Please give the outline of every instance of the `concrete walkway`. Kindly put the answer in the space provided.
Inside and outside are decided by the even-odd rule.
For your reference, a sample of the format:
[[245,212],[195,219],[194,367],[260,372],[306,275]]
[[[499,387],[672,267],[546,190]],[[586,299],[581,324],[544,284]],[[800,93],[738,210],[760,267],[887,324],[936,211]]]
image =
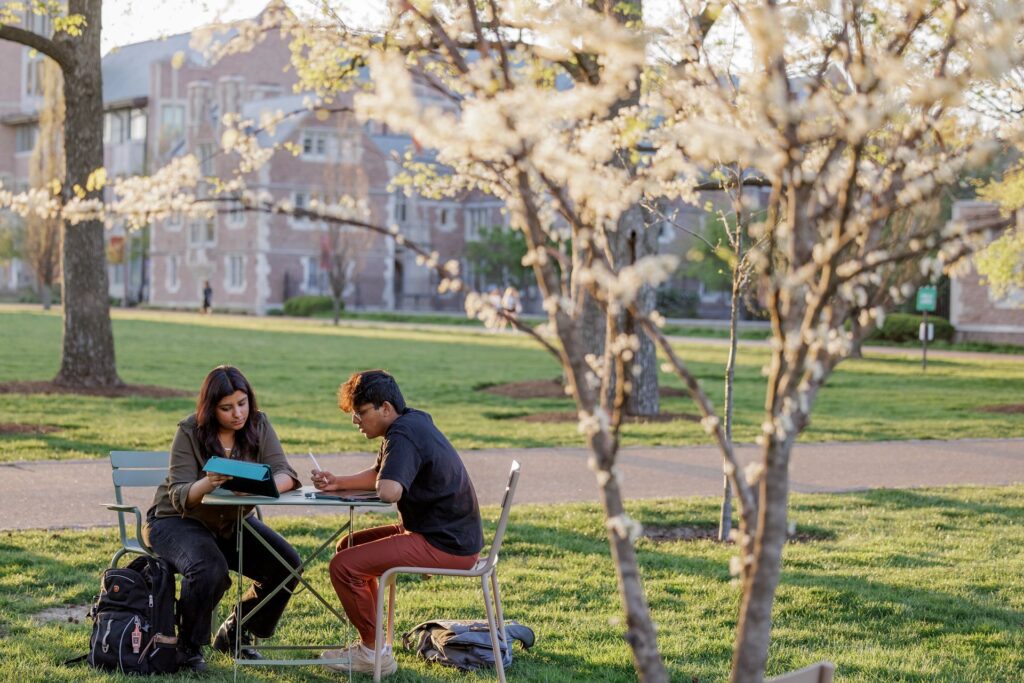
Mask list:
[[[797,444],[791,466],[793,492],[839,492],[881,487],[917,487],[959,484],[1001,485],[1024,482],[1024,439],[973,439],[952,441],[847,442]],[[20,462],[0,465],[0,530],[42,528],[75,528],[112,525],[116,517],[100,506],[113,500],[109,463],[105,460]],[[497,449],[462,452],[482,504],[499,505],[511,459],[518,459],[524,466],[516,499],[518,503],[547,503],[597,500],[596,480],[587,466],[587,450],[581,448]],[[623,449],[619,461],[626,497],[641,498],[720,495],[722,483],[721,457],[714,447],[640,447]],[[336,473],[360,470],[374,463],[370,453],[317,454],[322,466]],[[291,461],[305,480],[311,465],[305,456],[294,456]],[[151,502],[152,492],[142,492],[128,500],[145,511]],[[738,454],[746,462],[759,456],[756,446],[741,446]],[[270,507],[268,515],[280,514]]]

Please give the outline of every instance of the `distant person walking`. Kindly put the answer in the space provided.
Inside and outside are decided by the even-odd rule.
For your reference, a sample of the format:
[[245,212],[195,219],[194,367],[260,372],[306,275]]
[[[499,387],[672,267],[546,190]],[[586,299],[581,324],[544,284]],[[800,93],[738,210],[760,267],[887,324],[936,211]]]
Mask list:
[[209,280],[204,280],[204,286],[202,292],[202,301],[201,314],[212,314],[212,298],[213,292]]

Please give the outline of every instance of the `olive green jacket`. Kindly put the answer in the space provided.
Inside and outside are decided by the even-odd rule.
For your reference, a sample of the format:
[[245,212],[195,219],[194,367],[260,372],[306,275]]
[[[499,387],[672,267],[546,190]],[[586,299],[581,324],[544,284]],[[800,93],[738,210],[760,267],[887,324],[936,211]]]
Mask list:
[[[195,413],[180,422],[171,448],[168,478],[158,488],[152,505],[148,512],[144,536],[148,538],[148,525],[153,519],[171,516],[189,517],[201,521],[215,536],[228,537],[234,532],[236,520],[236,510],[234,506],[216,506],[197,504],[190,507],[187,503],[188,494],[192,484],[205,476],[203,469],[212,454],[205,453],[196,433],[197,423]],[[255,417],[258,439],[258,449],[255,457],[246,457],[245,460],[269,465],[273,476],[284,471],[295,481],[295,488],[301,486],[296,473],[288,462],[276,433],[265,414],[259,411]],[[254,506],[244,506],[243,514],[250,515]]]

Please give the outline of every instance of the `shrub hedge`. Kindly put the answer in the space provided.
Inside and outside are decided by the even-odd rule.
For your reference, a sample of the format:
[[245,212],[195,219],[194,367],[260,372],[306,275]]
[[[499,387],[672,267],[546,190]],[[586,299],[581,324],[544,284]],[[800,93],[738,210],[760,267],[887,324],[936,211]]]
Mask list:
[[[305,317],[309,317],[321,312],[329,312],[333,310],[333,301],[331,297],[323,295],[303,295],[289,298],[284,305],[284,314],[288,316]],[[342,311],[345,305],[342,303]]]
[[[919,326],[922,321],[922,316],[917,314],[897,313],[892,313],[886,316],[883,327],[875,330],[868,340],[881,340],[897,342],[919,341]],[[929,315],[928,322],[934,324],[935,328],[934,336],[936,340],[952,341],[954,329],[947,320],[939,316]]]

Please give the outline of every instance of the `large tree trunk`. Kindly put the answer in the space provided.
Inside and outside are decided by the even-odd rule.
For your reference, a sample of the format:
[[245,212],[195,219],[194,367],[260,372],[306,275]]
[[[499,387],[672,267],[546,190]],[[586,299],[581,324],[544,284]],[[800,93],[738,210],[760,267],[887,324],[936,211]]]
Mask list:
[[[117,374],[110,316],[103,223],[97,220],[89,220],[73,226],[65,223],[62,245],[62,301],[64,308],[63,350],[61,367],[54,383],[69,387],[100,387],[121,385]],[[64,80],[66,111],[65,132],[67,172],[64,198],[70,198],[76,185],[85,189],[91,172],[104,166],[103,143],[103,111],[100,43],[102,0],[70,0],[68,13],[85,15],[86,23],[81,36],[73,37],[61,33],[54,40],[72,56]],[[90,194],[101,199],[101,191]]]
[[[660,399],[658,375],[658,363],[654,341],[640,329],[636,329],[635,322],[631,320],[625,332],[638,335],[640,346],[633,359],[626,367],[632,387],[626,406],[626,414],[636,416],[654,416],[660,413]],[[642,258],[658,253],[657,231],[648,227],[646,211],[639,206],[633,206],[619,220],[619,231],[625,239],[631,264]],[[656,308],[656,290],[645,284],[640,291],[637,302],[638,311],[645,316]]]
[[781,572],[782,552],[787,536],[788,482],[788,465],[792,439],[782,442],[770,437],[765,447],[766,470],[761,481],[758,528],[756,532],[754,555],[756,562],[745,578],[734,652],[731,683],[762,683],[771,633],[773,600]]

